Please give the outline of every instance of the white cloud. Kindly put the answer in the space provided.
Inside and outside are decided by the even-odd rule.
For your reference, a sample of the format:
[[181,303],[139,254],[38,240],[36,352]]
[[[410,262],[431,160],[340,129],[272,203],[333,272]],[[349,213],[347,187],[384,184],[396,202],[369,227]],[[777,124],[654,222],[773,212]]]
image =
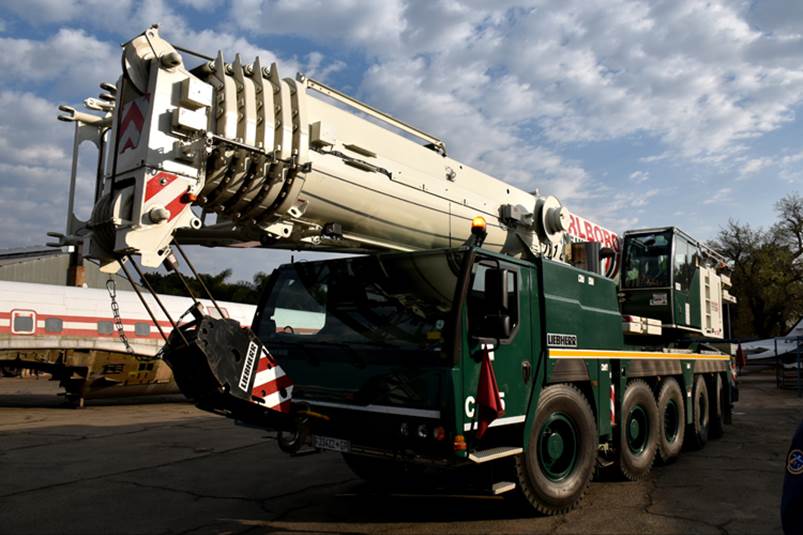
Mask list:
[[386,49],[397,49],[400,44],[400,34],[405,29],[404,8],[402,0],[389,0],[378,2],[370,0],[273,0],[266,1],[253,0],[234,0],[230,10],[230,17],[242,28],[255,34],[306,35],[324,43],[366,48],[371,55],[377,54]]
[[223,4],[223,0],[177,0],[180,4],[188,6],[200,11],[210,11],[215,8],[219,8]]
[[[798,49],[791,65],[769,59],[764,49],[778,38],[750,25],[763,14],[762,6],[743,3],[682,1],[667,3],[620,0],[603,4],[575,1],[558,4],[541,1],[496,3],[439,1],[417,3],[340,1],[329,3],[330,10],[320,11],[321,1],[307,0],[303,2],[243,0],[237,3],[230,16],[243,28],[256,33],[296,34],[330,44],[334,32],[379,61],[380,69],[369,71],[368,77],[388,66],[425,57],[428,68],[419,76],[447,83],[453,96],[462,100],[483,98],[485,113],[501,112],[509,121],[534,121],[548,138],[558,142],[612,139],[646,131],[686,158],[710,157],[790,121],[792,108],[803,99],[803,50]],[[466,86],[461,70],[471,70],[478,81],[488,78],[481,88]],[[449,84],[447,79],[455,72],[459,75]]]
[[117,46],[99,40],[82,30],[63,28],[45,40],[41,41],[21,38],[0,38],[0,47],[4,52],[0,57],[0,69],[7,74],[6,83],[15,82],[19,87],[32,82],[37,83],[57,81],[56,88],[59,94],[73,96],[80,93],[82,97],[98,93],[97,84],[102,81],[116,81],[120,70],[119,64],[120,50]]
[[803,151],[801,151],[796,153],[784,156],[781,160],[781,163],[785,165],[796,163],[803,160]]
[[754,174],[774,164],[771,158],[754,158],[749,160],[742,166],[740,171],[743,176],[746,175]]
[[117,0],[112,4],[104,0],[4,0],[4,8],[14,13],[22,19],[34,24],[62,23],[73,21],[80,21],[84,24],[93,24],[113,29],[123,22],[132,5],[132,0]]
[[650,177],[650,173],[646,171],[641,170],[637,170],[630,174],[629,177],[630,180],[638,184],[647,181]]
[[733,189],[729,187],[725,187],[718,190],[710,197],[704,200],[702,204],[708,205],[713,204],[717,204],[731,200],[731,196]]
[[41,244],[46,240],[46,231],[63,231],[66,209],[66,195],[69,183],[71,136],[73,130],[69,125],[55,122],[56,109],[54,104],[32,94],[9,91],[0,91],[0,107],[5,111],[0,118],[0,225],[4,229],[0,236],[0,247]]

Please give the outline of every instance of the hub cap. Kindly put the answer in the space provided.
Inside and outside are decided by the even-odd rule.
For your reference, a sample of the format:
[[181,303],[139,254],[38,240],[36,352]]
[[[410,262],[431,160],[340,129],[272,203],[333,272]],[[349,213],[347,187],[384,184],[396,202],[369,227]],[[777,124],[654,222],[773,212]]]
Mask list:
[[555,481],[563,480],[573,471],[577,461],[578,439],[577,429],[573,421],[565,414],[561,412],[556,412],[551,414],[542,426],[539,432],[538,449],[538,460],[541,469],[548,479]]
[[664,411],[664,431],[665,437],[668,442],[674,442],[678,435],[679,429],[680,417],[678,407],[674,400],[669,400]]
[[628,447],[632,453],[637,454],[643,453],[647,446],[649,434],[649,421],[646,412],[642,406],[637,405],[628,412],[626,425],[627,433],[627,443]]

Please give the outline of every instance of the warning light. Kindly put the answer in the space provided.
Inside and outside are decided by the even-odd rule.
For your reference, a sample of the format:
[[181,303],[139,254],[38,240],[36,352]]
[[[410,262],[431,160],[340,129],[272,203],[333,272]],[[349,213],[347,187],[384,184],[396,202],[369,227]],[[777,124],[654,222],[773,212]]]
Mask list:
[[486,229],[487,225],[486,220],[481,216],[476,216],[472,218],[471,227],[471,244],[478,247],[481,247],[487,235]]
[[453,444],[455,452],[463,452],[467,450],[467,445],[465,439],[463,435],[455,435]]
[[472,233],[485,232],[487,224],[485,219],[481,216],[475,216],[472,220],[471,225]]
[[445,440],[446,436],[446,432],[444,427],[442,426],[438,426],[434,428],[433,433],[433,438],[437,441],[441,441]]

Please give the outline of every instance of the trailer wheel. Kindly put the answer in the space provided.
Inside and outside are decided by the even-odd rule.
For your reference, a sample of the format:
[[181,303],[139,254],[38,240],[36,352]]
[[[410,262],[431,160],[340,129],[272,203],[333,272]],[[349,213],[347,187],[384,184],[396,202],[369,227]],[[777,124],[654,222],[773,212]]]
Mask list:
[[572,385],[558,384],[546,388],[542,391],[538,404],[528,446],[523,455],[516,456],[516,472],[521,493],[533,508],[545,515],[562,514],[574,508],[580,501],[591,480],[595,464],[598,435],[592,409],[582,392]]
[[687,433],[687,437],[688,445],[693,449],[700,449],[704,447],[708,439],[710,410],[709,395],[705,380],[702,375],[696,375],[694,385],[692,398],[693,410],[693,420]]
[[668,377],[662,381],[657,400],[659,422],[658,427],[659,431],[658,450],[659,457],[662,462],[666,463],[676,458],[680,453],[683,445],[685,433],[685,411],[683,394],[675,378]]
[[713,394],[711,398],[710,422],[708,436],[712,439],[717,439],[722,437],[724,433],[723,421],[724,415],[724,402],[723,398],[724,390],[721,374],[717,373],[713,379]]
[[659,414],[655,398],[650,388],[644,381],[634,380],[628,384],[623,397],[620,411],[621,417],[619,427],[619,470],[625,478],[633,481],[641,479],[650,472],[657,452],[659,432]]

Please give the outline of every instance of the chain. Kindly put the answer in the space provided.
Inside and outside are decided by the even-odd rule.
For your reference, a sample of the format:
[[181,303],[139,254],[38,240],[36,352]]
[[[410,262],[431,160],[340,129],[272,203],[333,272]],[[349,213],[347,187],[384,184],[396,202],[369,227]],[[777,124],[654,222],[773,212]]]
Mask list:
[[117,287],[115,279],[111,277],[106,281],[106,287],[110,297],[114,325],[120,340],[125,347],[127,353],[133,356],[139,361],[146,361],[157,360],[160,358],[161,352],[152,357],[141,355],[137,355],[132,347],[124,330],[124,326],[120,314],[119,304],[116,299],[117,295]]

